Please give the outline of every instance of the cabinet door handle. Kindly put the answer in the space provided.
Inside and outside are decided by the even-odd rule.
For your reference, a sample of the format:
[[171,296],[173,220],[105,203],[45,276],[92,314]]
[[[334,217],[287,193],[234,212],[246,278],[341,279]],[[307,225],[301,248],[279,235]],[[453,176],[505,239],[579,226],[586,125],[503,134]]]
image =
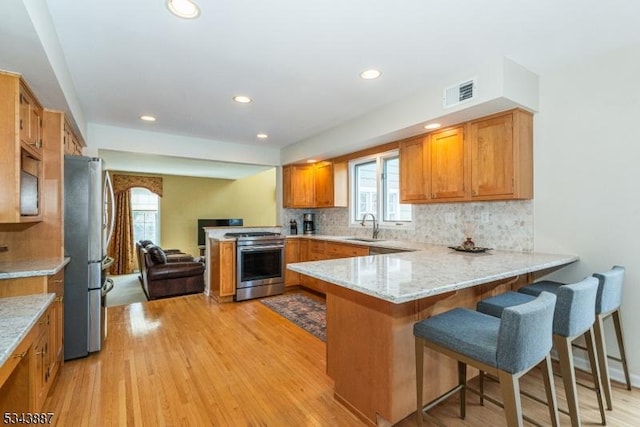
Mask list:
[[27,353],[25,350],[24,352],[16,354],[10,357],[13,358],[19,358],[21,359],[25,357]]
[[20,119],[20,130],[23,130],[23,121],[24,120]]

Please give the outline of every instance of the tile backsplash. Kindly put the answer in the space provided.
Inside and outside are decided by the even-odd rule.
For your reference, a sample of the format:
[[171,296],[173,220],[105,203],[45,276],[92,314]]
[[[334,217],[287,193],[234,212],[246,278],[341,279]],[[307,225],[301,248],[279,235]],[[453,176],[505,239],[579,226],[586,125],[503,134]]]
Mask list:
[[[508,250],[533,251],[533,200],[511,201],[414,205],[413,210],[414,222],[410,229],[402,229],[380,228],[379,239],[404,240],[447,245],[459,245],[464,241],[468,232],[477,246]],[[298,224],[298,233],[302,235],[302,214],[309,212],[315,213],[316,225],[316,234],[325,235],[369,237],[371,233],[371,226],[349,226],[349,208],[327,208],[325,209],[283,209],[283,233],[289,234],[289,221],[295,219]]]

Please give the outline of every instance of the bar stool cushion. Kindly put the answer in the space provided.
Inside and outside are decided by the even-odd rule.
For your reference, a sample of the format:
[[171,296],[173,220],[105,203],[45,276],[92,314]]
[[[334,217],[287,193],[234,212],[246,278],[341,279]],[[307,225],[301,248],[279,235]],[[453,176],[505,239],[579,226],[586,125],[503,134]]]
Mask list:
[[448,348],[494,367],[497,367],[497,359],[496,350],[500,325],[500,319],[484,315],[475,311],[464,308],[457,308],[414,324],[414,335],[418,336],[435,343],[443,347]]
[[594,273],[593,276],[599,280],[599,284],[596,302],[596,314],[607,313],[615,310],[619,308],[621,304],[623,279],[624,281],[625,268],[620,266],[615,266],[610,270],[603,273]]
[[485,299],[477,303],[477,311],[483,313],[499,318],[502,316],[502,313],[505,308],[527,303],[535,299],[535,296],[522,293],[510,291],[499,295]]
[[518,289],[518,292],[534,296],[538,295],[543,291],[552,293],[557,294],[557,289],[561,286],[566,284],[554,281],[542,280]]

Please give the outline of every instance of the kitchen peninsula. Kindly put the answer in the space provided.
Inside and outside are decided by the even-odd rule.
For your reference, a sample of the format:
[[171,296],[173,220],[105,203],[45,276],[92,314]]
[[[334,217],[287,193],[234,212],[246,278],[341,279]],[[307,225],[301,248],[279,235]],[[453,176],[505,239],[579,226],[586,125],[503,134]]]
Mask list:
[[[326,282],[327,324],[327,373],[334,381],[335,397],[372,425],[390,425],[398,422],[415,411],[415,360],[412,327],[415,322],[455,307],[463,306],[471,308],[481,299],[519,287],[542,275],[578,260],[578,256],[496,251],[481,254],[459,253],[444,246],[424,245],[421,249],[414,252],[347,258],[289,264],[288,269]],[[426,403],[457,384],[457,369],[455,361],[425,348],[425,376],[430,379],[425,382],[424,398]]]

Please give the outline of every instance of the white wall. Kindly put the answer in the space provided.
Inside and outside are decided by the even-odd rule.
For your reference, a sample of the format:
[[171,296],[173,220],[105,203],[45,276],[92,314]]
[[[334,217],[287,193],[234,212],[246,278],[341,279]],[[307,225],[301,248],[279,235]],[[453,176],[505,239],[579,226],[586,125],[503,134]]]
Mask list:
[[[640,76],[639,45],[566,68],[543,73],[540,80],[540,111],[535,118],[534,138],[535,156],[534,241],[536,252],[577,253],[581,258],[580,262],[553,275],[557,280],[576,281],[594,272],[607,270],[616,263],[627,268],[623,296],[622,313],[628,357],[635,385],[640,385],[640,335],[636,332],[640,320],[640,173],[640,141],[638,137],[637,124],[640,113],[640,92],[633,82]],[[614,336],[610,327],[607,346],[617,354]],[[612,376],[620,375],[619,364],[614,362],[609,365],[619,371],[612,371]]]
[[[425,123],[436,120],[444,126],[460,123],[497,112],[517,107],[521,107],[536,112],[539,106],[538,91],[538,76],[507,58],[499,57],[488,60],[469,69],[460,70],[458,75],[444,77],[438,81],[427,81],[410,96],[372,112],[345,122],[333,128],[283,148],[281,157],[282,165],[308,159],[326,159],[380,144],[423,133]],[[473,100],[447,108],[443,107],[442,96],[444,88],[461,82],[469,78],[475,78],[477,82],[477,90]]]

